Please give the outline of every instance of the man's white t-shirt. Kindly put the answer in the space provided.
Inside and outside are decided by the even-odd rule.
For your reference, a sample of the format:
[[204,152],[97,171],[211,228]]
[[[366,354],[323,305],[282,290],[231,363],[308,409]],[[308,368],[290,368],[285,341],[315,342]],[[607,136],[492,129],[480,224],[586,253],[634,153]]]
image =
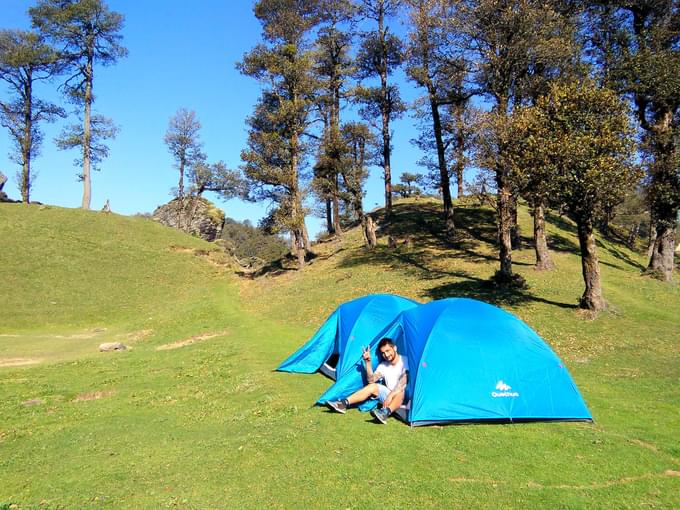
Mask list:
[[384,361],[379,364],[374,373],[383,378],[385,382],[385,385],[389,391],[393,391],[397,386],[403,374],[409,370],[408,365],[408,360],[403,356],[399,355],[399,358],[396,364],[392,364]]

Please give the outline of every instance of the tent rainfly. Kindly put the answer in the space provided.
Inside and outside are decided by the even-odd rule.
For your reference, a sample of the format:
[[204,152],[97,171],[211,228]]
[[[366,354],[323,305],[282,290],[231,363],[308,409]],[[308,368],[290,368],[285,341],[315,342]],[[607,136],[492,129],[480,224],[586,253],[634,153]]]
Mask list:
[[[405,406],[397,414],[412,426],[458,422],[503,422],[553,420],[574,421],[592,421],[592,417],[565,365],[540,337],[524,322],[502,309],[476,300],[464,298],[449,298],[410,308],[401,313],[387,329],[371,341],[374,363],[378,362],[377,343],[384,336],[394,339],[400,354],[407,356],[410,370]],[[344,366],[345,372],[318,400],[317,405],[345,397],[366,383],[360,359],[351,370]],[[370,403],[361,408],[365,410],[371,407]]]
[[360,361],[363,347],[369,346],[372,340],[381,334],[402,311],[417,306],[417,302],[399,296],[387,294],[374,294],[358,298],[340,305],[325,322],[310,340],[283,362],[276,370],[286,372],[309,373],[320,371],[332,379],[342,376],[348,369],[352,369]]

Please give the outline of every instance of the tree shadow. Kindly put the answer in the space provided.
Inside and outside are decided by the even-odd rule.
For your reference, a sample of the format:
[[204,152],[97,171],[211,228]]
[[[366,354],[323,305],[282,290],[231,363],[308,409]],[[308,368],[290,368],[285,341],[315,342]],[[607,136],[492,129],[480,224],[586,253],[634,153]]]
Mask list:
[[550,232],[547,237],[547,242],[549,249],[555,251],[566,252],[578,255],[580,253],[580,249],[579,245],[566,237],[562,235]]
[[[615,258],[636,269],[643,271],[646,267],[633,259],[627,254],[614,246],[613,246],[611,241],[605,244],[598,241],[597,246],[610,254]],[[624,268],[610,263],[599,261],[603,264],[623,270]]]
[[429,289],[426,293],[426,297],[433,299],[444,299],[450,297],[468,297],[496,305],[500,305],[515,306],[530,302],[539,302],[562,308],[571,309],[577,309],[578,305],[574,304],[558,302],[539,297],[525,289],[511,289],[499,288],[493,285],[492,281],[471,277],[467,278],[469,279],[449,283]]
[[578,235],[577,227],[573,221],[563,216],[556,214],[552,212],[548,211],[545,215],[545,220],[551,224],[556,226],[562,230],[573,234]]

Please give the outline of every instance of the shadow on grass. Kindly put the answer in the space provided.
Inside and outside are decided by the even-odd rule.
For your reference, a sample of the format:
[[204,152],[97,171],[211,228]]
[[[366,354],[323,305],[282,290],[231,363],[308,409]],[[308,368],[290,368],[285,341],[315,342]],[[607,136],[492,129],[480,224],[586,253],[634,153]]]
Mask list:
[[[632,267],[642,272],[646,267],[635,260],[630,257],[630,255],[619,249],[615,246],[610,241],[605,244],[600,242],[597,243],[598,247],[612,255],[615,258]],[[613,264],[600,261],[600,263],[619,269],[626,269],[619,266]]]
[[[251,271],[245,270],[236,271],[237,275],[244,278],[253,279],[265,276],[272,277],[279,276],[286,273],[299,270],[298,261],[296,257],[289,253],[282,257]],[[314,252],[308,252],[305,258],[306,263],[308,263],[319,257]]]
[[502,289],[493,285],[492,281],[471,277],[466,280],[449,283],[429,289],[426,296],[432,299],[444,299],[450,297],[467,297],[497,305],[504,305],[513,306],[531,302],[538,302],[568,309],[578,309],[578,304],[563,303],[549,300],[537,296],[525,289]]

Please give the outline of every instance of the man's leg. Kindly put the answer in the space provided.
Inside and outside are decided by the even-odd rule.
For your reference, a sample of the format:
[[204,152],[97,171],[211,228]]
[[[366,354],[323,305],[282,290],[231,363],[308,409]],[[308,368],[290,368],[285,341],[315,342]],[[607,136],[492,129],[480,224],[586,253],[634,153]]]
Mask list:
[[381,424],[386,424],[389,416],[400,407],[404,399],[404,393],[403,391],[397,394],[393,394],[385,387],[379,387],[379,398],[382,404],[382,408],[373,409],[371,412],[372,416],[378,420]]
[[355,404],[360,403],[372,397],[377,397],[379,394],[379,385],[375,383],[371,383],[344,399],[333,401],[327,401],[327,406],[337,412],[344,414],[349,406]]
[[401,392],[392,395],[383,403],[383,407],[386,407],[390,409],[390,413],[393,413],[399,409],[403,403],[405,394],[402,390]]
[[379,393],[379,389],[378,384],[374,383],[370,383],[361,389],[357,391],[351,395],[346,399],[350,405],[360,403],[372,397],[377,397]]

